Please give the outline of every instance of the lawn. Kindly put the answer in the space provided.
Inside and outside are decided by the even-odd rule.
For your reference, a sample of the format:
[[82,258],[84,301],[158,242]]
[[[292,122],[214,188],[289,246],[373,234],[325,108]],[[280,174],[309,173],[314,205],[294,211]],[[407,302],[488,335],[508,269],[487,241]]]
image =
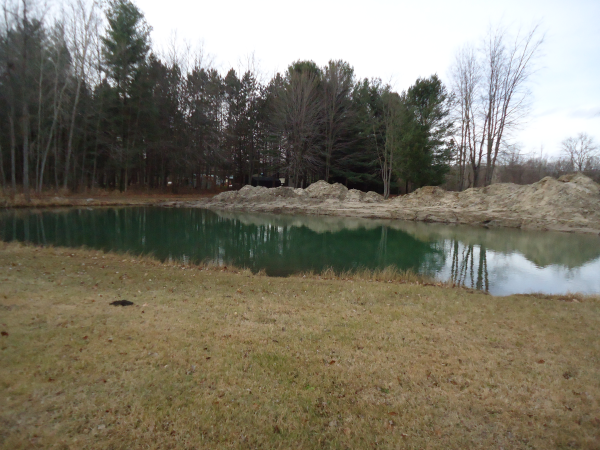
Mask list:
[[[349,448],[455,448],[600,448],[600,298],[576,296],[521,296],[497,297],[463,289],[393,280],[373,281],[364,275],[351,278],[308,276],[274,278],[231,269],[160,263],[151,259],[86,250],[35,247],[0,243],[0,445],[4,449],[64,448],[83,449]],[[115,307],[109,303],[123,298],[135,304]]]

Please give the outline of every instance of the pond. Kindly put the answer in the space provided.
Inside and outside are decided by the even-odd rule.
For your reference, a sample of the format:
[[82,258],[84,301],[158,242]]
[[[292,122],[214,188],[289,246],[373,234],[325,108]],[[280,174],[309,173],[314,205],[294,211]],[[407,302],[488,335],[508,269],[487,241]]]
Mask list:
[[469,287],[486,290],[495,295],[535,292],[552,293],[600,293],[600,240],[598,236],[543,232],[533,232],[511,229],[492,229],[401,221],[315,216],[298,216],[219,212],[200,209],[171,209],[152,207],[129,207],[109,209],[7,210],[0,212],[0,236],[4,241],[19,240],[38,244],[77,247],[83,246],[102,250],[154,255],[162,260],[175,259],[187,262],[211,262],[249,268],[254,272],[264,269],[268,275],[279,276],[311,271],[318,273],[330,267],[337,272],[362,268],[373,269],[394,266],[402,270],[410,269],[443,281],[450,280]]

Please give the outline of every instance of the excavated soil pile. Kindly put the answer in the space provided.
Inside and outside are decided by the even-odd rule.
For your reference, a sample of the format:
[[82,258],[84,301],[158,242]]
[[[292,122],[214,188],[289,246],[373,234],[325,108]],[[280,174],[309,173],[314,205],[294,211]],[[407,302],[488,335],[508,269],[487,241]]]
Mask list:
[[318,181],[305,189],[286,187],[273,188],[245,186],[238,191],[225,192],[212,198],[208,203],[211,207],[225,207],[225,209],[242,209],[246,210],[257,209],[263,210],[267,209],[272,210],[309,206],[319,206],[325,204],[337,204],[346,202],[355,203],[374,203],[383,201],[383,197],[375,192],[369,192],[365,193],[354,189],[349,190],[340,183],[330,184],[324,181]]
[[486,226],[557,230],[600,234],[600,185],[582,174],[572,174],[556,179],[547,177],[532,185],[497,184],[482,188],[472,188],[460,193],[445,191],[438,187],[424,187],[408,195],[384,201],[381,195],[373,192],[364,193],[353,189],[349,190],[339,183],[329,184],[323,181],[316,182],[305,189],[296,189],[287,187],[271,188],[246,186],[240,190],[219,194],[211,199],[195,202],[173,203],[168,206],[199,207],[224,210],[327,215],[397,219],[447,223],[476,224]]
[[399,217],[425,221],[438,222],[476,223],[491,226],[502,226],[535,229],[552,229],[564,231],[600,232],[600,185],[582,174],[570,174],[557,179],[547,177],[531,185],[497,184],[482,188],[472,188],[460,193],[448,192],[436,187],[424,187],[409,195],[391,200],[395,210],[400,211]]

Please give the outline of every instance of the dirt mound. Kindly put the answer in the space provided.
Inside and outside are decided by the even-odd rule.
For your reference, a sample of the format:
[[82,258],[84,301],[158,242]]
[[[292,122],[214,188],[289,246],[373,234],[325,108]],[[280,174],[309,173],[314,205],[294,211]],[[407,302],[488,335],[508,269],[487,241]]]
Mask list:
[[348,189],[343,185],[339,183],[331,184],[321,180],[308,186],[305,190],[309,197],[324,200],[329,199],[333,199],[343,201],[348,193]]
[[362,202],[373,203],[383,201],[383,196],[375,192],[371,191],[366,193],[355,189],[348,190],[345,186],[339,183],[331,184],[324,181],[320,180],[306,188],[305,190],[309,197],[322,200],[332,199],[347,202]]
[[264,187],[254,187],[247,185],[238,191],[225,192],[214,197],[209,203],[213,204],[226,203],[263,203],[287,201],[315,204],[325,201],[346,202],[360,202],[373,203],[383,201],[383,197],[375,192],[369,192],[365,193],[354,189],[349,190],[343,185],[339,183],[331,184],[324,181],[319,181],[304,189],[296,189],[289,187],[268,188]]
[[562,177],[558,180],[548,176],[532,185],[498,184],[483,188],[472,188],[460,193],[452,192],[447,192],[437,187],[424,187],[406,196],[391,200],[399,207],[441,207],[466,209],[481,211],[490,209],[516,211],[540,214],[548,216],[562,216],[568,211],[579,214],[598,214],[600,210],[600,185],[584,175],[579,174]]
[[447,192],[438,187],[424,187],[408,195],[385,201],[381,195],[373,192],[364,193],[353,189],[349,190],[340,183],[330,184],[323,181],[316,182],[305,189],[295,189],[288,187],[271,188],[246,186],[240,190],[220,194],[211,199],[192,203],[182,203],[178,206],[206,207],[211,209],[259,212],[393,219],[458,224],[471,224],[489,227],[506,227],[591,233],[600,234],[600,185],[582,174],[573,174],[557,179],[547,177],[532,185],[498,184],[483,188],[473,188],[460,192]]
[[294,200],[298,199],[307,198],[307,194],[301,189],[296,189],[288,187],[268,188],[259,186],[257,187],[246,185],[238,191],[230,191],[222,193],[212,198],[208,203],[245,203],[249,202],[256,203],[262,203],[286,199],[290,199]]

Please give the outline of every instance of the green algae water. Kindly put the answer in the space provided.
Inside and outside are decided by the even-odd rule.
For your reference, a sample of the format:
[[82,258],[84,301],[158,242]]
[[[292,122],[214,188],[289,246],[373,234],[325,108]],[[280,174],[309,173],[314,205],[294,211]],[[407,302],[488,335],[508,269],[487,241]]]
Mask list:
[[248,268],[255,272],[263,270],[270,276],[284,276],[301,272],[321,272],[328,268],[340,271],[383,268],[391,266],[432,276],[441,281],[448,281],[500,295],[534,292],[553,293],[581,292],[591,294],[600,292],[600,236],[544,232],[532,232],[509,229],[490,229],[399,221],[317,216],[297,216],[220,212],[198,209],[172,209],[152,207],[128,207],[124,208],[44,210],[7,210],[0,212],[0,238],[5,241],[23,241],[44,245],[90,248],[136,254],[152,255],[162,260],[180,260],[186,263],[209,262]]

